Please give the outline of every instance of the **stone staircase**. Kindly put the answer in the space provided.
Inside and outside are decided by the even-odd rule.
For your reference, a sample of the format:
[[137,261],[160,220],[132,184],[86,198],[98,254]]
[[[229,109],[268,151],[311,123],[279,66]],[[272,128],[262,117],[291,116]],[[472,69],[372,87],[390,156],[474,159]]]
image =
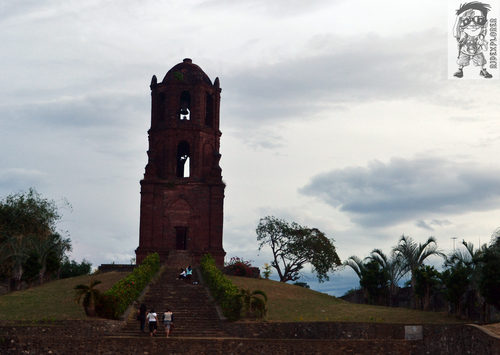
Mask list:
[[[157,335],[159,337],[164,337],[164,328],[161,318],[163,312],[170,308],[174,315],[174,327],[170,333],[170,337],[187,337],[210,338],[226,336],[222,326],[222,322],[219,317],[215,307],[215,303],[211,300],[208,291],[199,281],[196,270],[194,270],[192,279],[188,281],[176,279],[179,273],[179,269],[175,268],[167,268],[162,273],[158,279],[151,285],[143,300],[148,310],[153,308],[158,315],[159,321]],[[135,313],[127,321],[120,333],[121,336],[149,336],[146,323],[146,333],[141,333],[139,322],[135,319]]]

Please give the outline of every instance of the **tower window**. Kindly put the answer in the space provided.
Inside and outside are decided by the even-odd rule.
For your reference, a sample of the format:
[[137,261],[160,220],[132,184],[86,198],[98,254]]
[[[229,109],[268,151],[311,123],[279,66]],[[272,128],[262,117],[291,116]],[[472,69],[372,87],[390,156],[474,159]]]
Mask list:
[[180,108],[179,119],[182,120],[190,120],[190,95],[188,91],[184,91],[181,93],[180,102]]
[[210,127],[213,127],[213,100],[212,96],[208,93],[206,95],[206,109],[205,124]]
[[159,115],[159,120],[162,121],[164,120],[165,116],[165,95],[162,91],[158,96],[158,110],[157,114]]
[[185,141],[183,141],[178,144],[177,151],[177,172],[176,176],[182,178],[186,178],[190,176],[190,161],[189,156],[190,158],[189,144]]

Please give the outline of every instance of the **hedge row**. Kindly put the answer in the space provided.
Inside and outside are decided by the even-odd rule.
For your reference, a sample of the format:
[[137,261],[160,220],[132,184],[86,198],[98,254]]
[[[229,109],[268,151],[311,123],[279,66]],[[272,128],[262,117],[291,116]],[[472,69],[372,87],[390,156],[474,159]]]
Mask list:
[[240,318],[242,306],[241,297],[240,297],[238,288],[228,279],[224,276],[222,272],[217,268],[214,260],[210,254],[207,254],[202,257],[200,265],[203,277],[212,295],[219,304],[221,306],[224,316],[231,320],[236,320]]
[[102,294],[96,306],[96,310],[99,316],[109,318],[118,319],[125,311],[130,304],[137,299],[143,290],[151,280],[153,276],[157,273],[160,267],[160,259],[158,253],[154,253],[147,256],[143,261],[140,266],[136,267],[133,272],[113,285],[109,290]]

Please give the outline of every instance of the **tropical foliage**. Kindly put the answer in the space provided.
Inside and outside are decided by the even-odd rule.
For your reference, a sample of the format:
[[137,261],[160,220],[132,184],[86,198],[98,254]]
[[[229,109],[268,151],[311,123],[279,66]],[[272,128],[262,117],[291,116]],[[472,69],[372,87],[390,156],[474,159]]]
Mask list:
[[97,314],[104,317],[118,319],[132,302],[138,298],[142,291],[158,271],[160,267],[160,259],[158,253],[154,253],[147,256],[140,265],[133,270],[130,274],[116,283],[107,291],[99,297],[99,301],[97,307]]
[[225,265],[224,269],[224,273],[228,275],[248,277],[253,277],[252,265],[250,260],[246,260],[242,258],[238,257],[232,257]]
[[[30,282],[36,279],[41,283],[45,280],[47,271],[53,276],[56,276],[66,253],[71,250],[71,243],[69,238],[63,238],[56,228],[57,224],[61,217],[58,207],[55,201],[43,198],[35,189],[31,188],[27,191],[9,195],[0,201],[0,263],[2,267],[1,274],[13,279],[15,289],[19,289],[22,279]],[[28,274],[24,275],[26,269]]]
[[[397,245],[393,248],[389,257],[379,249],[374,249],[369,256],[362,260],[353,254],[343,264],[352,268],[358,277],[366,303],[386,304],[393,305],[396,298],[401,291],[399,284],[405,275],[410,275],[409,281],[413,306],[427,310],[431,309],[431,304],[441,297],[448,301],[450,313],[473,319],[488,320],[488,304],[500,307],[499,295],[500,291],[500,231],[496,231],[489,247],[485,244],[476,249],[473,244],[465,241],[449,255],[444,255],[438,248],[434,238],[430,237],[423,243],[417,243],[412,238],[403,235],[399,240]],[[440,272],[430,265],[423,264],[432,255],[444,258],[444,269]],[[384,294],[389,294],[388,302],[383,302]],[[355,293],[351,292],[353,298]]]
[[75,301],[78,303],[82,302],[86,315],[91,317],[96,315],[95,307],[101,293],[94,287],[102,282],[98,280],[91,279],[88,285],[80,284],[75,287]]
[[200,265],[203,278],[215,300],[219,303],[223,313],[228,319],[233,320],[239,319],[241,315],[242,303],[238,288],[227,278],[224,275],[217,267],[213,258],[210,254],[205,254],[201,260]]
[[245,317],[250,318],[262,318],[266,316],[267,310],[267,297],[266,293],[260,290],[256,290],[252,291],[249,289],[240,289],[239,295],[241,299],[243,308],[243,313]]
[[256,230],[257,240],[259,243],[259,250],[265,247],[270,247],[273,255],[273,260],[270,265],[276,269],[281,282],[294,281],[300,277],[299,273],[306,264],[311,264],[319,282],[329,280],[328,272],[333,272],[341,263],[332,240],[326,237],[324,233],[315,228],[310,228],[302,226],[294,222],[290,223],[282,219],[277,218],[273,216],[266,216],[260,220]]
[[[444,254],[438,250],[435,238],[430,236],[424,243],[417,243],[410,237],[402,235],[397,246],[393,248],[393,253],[399,261],[404,272],[406,273],[410,273],[411,279],[411,283],[410,283],[413,294],[415,294],[416,276],[417,269],[422,266],[427,258],[433,255],[444,256]],[[416,301],[414,296],[412,302],[416,308]]]

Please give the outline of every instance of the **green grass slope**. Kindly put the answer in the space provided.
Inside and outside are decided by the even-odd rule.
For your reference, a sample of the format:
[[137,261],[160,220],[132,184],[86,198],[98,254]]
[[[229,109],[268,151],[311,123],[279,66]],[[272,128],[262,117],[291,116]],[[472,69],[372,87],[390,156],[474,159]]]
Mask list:
[[102,282],[96,287],[102,292],[108,289],[116,282],[127,275],[127,272],[110,272],[91,276],[87,275],[59,280],[53,281],[37,287],[0,296],[0,320],[52,320],[83,319],[87,318],[80,304],[75,303],[75,294],[74,287],[79,284],[88,284],[90,279],[93,278]]
[[444,313],[434,312],[426,312],[402,308],[376,306],[353,304],[329,295],[304,288],[271,280],[246,278],[242,277],[228,276],[237,287],[253,290],[262,290],[268,295],[268,321],[283,321],[290,322],[313,321],[365,322],[419,324],[457,323],[461,321]]

